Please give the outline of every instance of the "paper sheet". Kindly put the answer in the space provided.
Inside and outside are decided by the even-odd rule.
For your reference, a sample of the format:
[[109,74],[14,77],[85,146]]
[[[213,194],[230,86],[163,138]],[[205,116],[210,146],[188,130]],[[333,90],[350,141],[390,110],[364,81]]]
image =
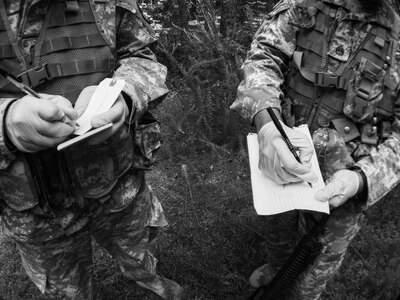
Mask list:
[[108,78],[102,80],[91,97],[87,107],[83,113],[76,121],[80,126],[72,133],[76,135],[81,135],[89,131],[92,127],[90,124],[90,122],[95,115],[108,111],[112,106],[115,102],[122,90],[125,84],[125,80],[117,78],[116,79]]
[[[285,185],[279,185],[267,177],[262,174],[258,167],[259,155],[259,150],[257,134],[249,134],[247,138],[251,175],[251,179],[254,206],[258,215],[272,215],[296,209],[308,210],[329,213],[329,203],[316,200],[314,198],[316,191],[325,186],[315,153],[311,158],[312,170],[318,175],[318,182],[313,184],[312,188],[305,182],[293,183]],[[294,129],[304,132],[312,142],[311,136],[307,125],[302,125]]]

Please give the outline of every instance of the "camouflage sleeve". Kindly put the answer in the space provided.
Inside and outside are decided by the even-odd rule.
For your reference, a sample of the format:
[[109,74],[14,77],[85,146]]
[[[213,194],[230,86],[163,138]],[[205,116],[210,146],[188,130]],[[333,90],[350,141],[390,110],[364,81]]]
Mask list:
[[15,99],[4,98],[0,100],[0,120],[1,124],[0,129],[0,170],[2,170],[6,169],[9,165],[15,158],[14,154],[10,151],[6,145],[4,134],[4,129],[5,131],[4,124],[5,112],[8,106]]
[[369,156],[364,158],[357,162],[357,164],[363,171],[367,179],[368,193],[367,208],[377,202],[400,183],[400,90],[400,47],[399,45],[395,57],[396,61],[393,73],[391,77],[397,87],[397,91],[395,101],[395,111],[394,120],[392,124],[392,133],[390,137],[371,151]]
[[129,122],[140,119],[144,112],[158,105],[168,93],[168,89],[165,83],[167,72],[166,67],[158,62],[154,54],[149,47],[157,41],[155,33],[142,14],[135,0],[121,0],[116,2],[117,8],[117,16],[119,19],[117,35],[117,54],[119,58],[118,67],[114,76],[124,78],[126,82],[124,90],[125,95],[132,101],[132,108]]
[[270,106],[280,109],[280,99],[284,96],[281,87],[284,81],[284,71],[289,60],[292,56],[295,49],[297,28],[288,23],[289,20],[296,20],[299,18],[296,8],[296,0],[281,0],[274,8],[272,12],[266,16],[265,20],[256,33],[245,61],[242,67],[244,78],[238,87],[237,98],[230,108],[252,123],[254,115],[261,110]]

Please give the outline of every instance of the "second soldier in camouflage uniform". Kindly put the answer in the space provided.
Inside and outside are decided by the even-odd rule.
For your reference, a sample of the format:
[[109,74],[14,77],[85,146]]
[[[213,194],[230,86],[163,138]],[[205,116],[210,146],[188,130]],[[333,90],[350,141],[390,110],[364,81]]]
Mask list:
[[[182,289],[178,284],[156,274],[156,259],[147,248],[156,228],[167,224],[161,205],[146,183],[144,170],[150,165],[155,152],[160,146],[158,135],[159,125],[147,111],[160,103],[168,91],[165,85],[166,68],[158,62],[149,47],[156,41],[153,31],[142,15],[135,0],[110,0],[102,1],[0,0],[0,67],[13,74],[42,94],[40,99],[23,94],[4,78],[0,77],[0,205],[2,213],[3,232],[16,242],[27,274],[45,296],[52,299],[91,299],[96,298],[93,279],[91,236],[120,262],[122,273],[140,286],[150,290],[164,299],[181,299]],[[83,143],[59,153],[54,148],[74,130],[74,120],[86,105],[97,84],[108,76],[124,78],[126,83],[114,106],[107,112],[94,118],[92,122],[94,128],[112,121],[113,125],[110,131],[100,136],[95,144]],[[66,117],[72,120],[68,123],[60,122]]]
[[[274,8],[257,32],[243,67],[244,79],[238,89],[238,96],[231,108],[257,127],[260,146],[260,169],[268,176],[281,183],[314,179],[308,164],[310,147],[303,137],[293,132],[290,127],[307,123],[313,135],[313,142],[327,186],[315,195],[318,200],[329,201],[332,209],[324,234],[320,237],[323,247],[320,254],[312,264],[306,267],[293,283],[284,292],[287,299],[319,299],[328,281],[340,267],[349,244],[360,229],[363,211],[381,199],[398,184],[400,179],[399,66],[399,18],[385,1],[367,0],[282,0]],[[291,253],[298,241],[320,216],[294,211],[265,218],[268,231],[267,246],[269,263],[255,270],[249,282],[256,287],[266,284]],[[278,151],[286,151],[287,147],[269,124],[270,119],[266,109],[271,106],[281,117],[300,152],[302,164],[284,159],[276,149],[279,142],[282,146]]]

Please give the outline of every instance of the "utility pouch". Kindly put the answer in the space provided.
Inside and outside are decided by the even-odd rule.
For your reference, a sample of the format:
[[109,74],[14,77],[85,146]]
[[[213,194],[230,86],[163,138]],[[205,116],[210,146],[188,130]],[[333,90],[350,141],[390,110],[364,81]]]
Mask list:
[[144,115],[135,127],[134,133],[134,149],[135,153],[133,165],[135,168],[142,169],[147,169],[151,167],[154,163],[155,159],[155,155],[161,146],[161,142],[160,125],[159,123],[150,112],[146,112]]
[[344,107],[343,111],[346,116],[358,123],[366,123],[372,119],[379,103],[383,97],[384,79],[386,71],[371,61],[364,58],[361,58],[358,69],[357,69],[353,78],[349,82]]

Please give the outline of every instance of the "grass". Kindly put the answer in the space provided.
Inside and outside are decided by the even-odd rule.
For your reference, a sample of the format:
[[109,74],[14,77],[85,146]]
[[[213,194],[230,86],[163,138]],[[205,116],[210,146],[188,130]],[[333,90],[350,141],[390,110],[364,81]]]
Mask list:
[[[173,93],[156,112],[164,125],[164,146],[153,171],[148,174],[148,179],[163,204],[170,224],[161,233],[151,247],[159,260],[159,272],[164,275],[181,283],[187,291],[187,299],[196,300],[245,299],[252,291],[246,280],[254,268],[266,262],[263,218],[256,215],[253,209],[247,156],[243,142],[239,141],[234,151],[230,146],[218,145],[197,134],[184,124],[178,125],[169,118],[179,107]],[[349,299],[371,300],[386,300],[395,299],[400,280],[398,246],[400,242],[400,223],[399,218],[400,204],[397,200],[400,196],[400,189],[395,189],[382,201],[368,211],[363,229],[352,244],[349,252],[339,273],[326,289],[323,300]],[[0,297],[9,300],[40,299],[40,294],[26,276],[20,264],[19,257],[12,243],[4,238],[0,238]],[[116,262],[105,252],[95,244],[94,252],[95,275],[99,290],[105,299],[121,300],[126,299],[152,299],[148,292],[140,289],[133,283],[123,278]]]

